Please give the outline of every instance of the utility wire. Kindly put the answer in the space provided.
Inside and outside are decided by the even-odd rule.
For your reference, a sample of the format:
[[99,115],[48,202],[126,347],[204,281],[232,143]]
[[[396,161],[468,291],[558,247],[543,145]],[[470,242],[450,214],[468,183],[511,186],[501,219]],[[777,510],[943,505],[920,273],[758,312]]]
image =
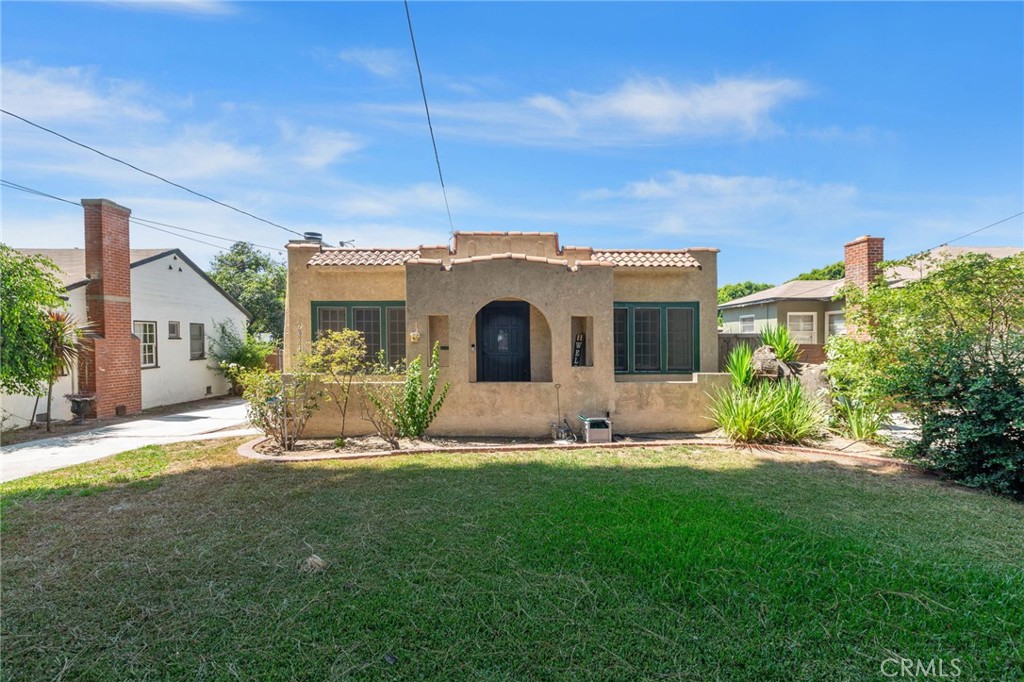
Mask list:
[[413,52],[418,74],[421,92],[423,99],[426,115],[441,187],[450,227],[450,232],[454,235],[454,227],[445,185],[443,177],[435,135],[432,124],[422,71],[415,40],[409,4],[408,0],[404,0],[404,4]]
[[[225,241],[235,242],[241,241],[209,233],[151,220],[130,216],[130,221],[142,227],[162,232],[186,239],[222,250],[226,250],[225,247],[202,240],[176,233],[164,228],[170,228]],[[81,207],[80,203],[12,182],[0,179],[0,183],[4,186],[31,194],[60,201],[76,207]],[[267,249],[281,253],[282,249],[275,247],[245,242],[257,247]]]
[[261,217],[170,180],[159,175],[143,169],[119,158],[113,156],[25,118],[4,109],[0,108],[0,112],[24,122],[40,130],[44,131],[90,151],[175,187],[194,195],[267,224],[302,237],[302,233]]

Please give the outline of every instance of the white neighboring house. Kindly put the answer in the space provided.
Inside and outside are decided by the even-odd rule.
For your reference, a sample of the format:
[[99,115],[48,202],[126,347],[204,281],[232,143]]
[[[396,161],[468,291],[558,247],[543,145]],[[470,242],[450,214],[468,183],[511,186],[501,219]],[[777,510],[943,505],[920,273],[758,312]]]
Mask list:
[[[227,393],[229,383],[213,367],[214,362],[207,352],[209,339],[217,322],[230,321],[238,333],[244,333],[249,314],[178,248],[161,249],[130,249],[130,296],[132,329],[140,345],[141,409],[184,402]],[[86,249],[36,249],[24,248],[19,252],[43,255],[54,261],[61,270],[70,311],[80,323],[86,322],[86,290],[90,281],[86,274]],[[6,426],[24,426],[30,422],[36,400],[31,396],[2,395],[2,408]],[[53,419],[71,419],[70,405],[63,395],[80,391],[78,372],[73,371],[54,384],[52,409]],[[46,409],[44,396],[35,412],[43,413]]]

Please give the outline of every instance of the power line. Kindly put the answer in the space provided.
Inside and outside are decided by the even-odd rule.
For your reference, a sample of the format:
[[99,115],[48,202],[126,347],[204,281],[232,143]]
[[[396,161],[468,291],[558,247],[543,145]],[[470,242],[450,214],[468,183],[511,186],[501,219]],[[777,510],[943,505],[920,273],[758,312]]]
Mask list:
[[404,4],[413,52],[418,74],[421,92],[423,99],[427,120],[441,186],[450,227],[451,233],[454,234],[454,227],[442,172],[436,140],[432,124],[422,71],[414,36],[413,28],[408,0],[404,0]]
[[32,121],[21,116],[0,108],[0,112],[22,121],[40,130],[44,131],[90,151],[175,187],[229,209],[301,237],[303,234],[297,231],[261,217],[170,180],[159,175],[143,169],[119,158],[113,156]]
[[[225,247],[177,233],[164,228],[170,228],[234,243],[241,240],[237,240],[210,233],[152,220],[130,216],[130,221],[143,227],[161,232],[226,251]],[[0,180],[1,185],[31,194],[60,201],[76,207],[81,207],[80,203],[35,189],[5,180]],[[249,242],[245,242],[257,247],[267,249],[281,253],[283,249]]]

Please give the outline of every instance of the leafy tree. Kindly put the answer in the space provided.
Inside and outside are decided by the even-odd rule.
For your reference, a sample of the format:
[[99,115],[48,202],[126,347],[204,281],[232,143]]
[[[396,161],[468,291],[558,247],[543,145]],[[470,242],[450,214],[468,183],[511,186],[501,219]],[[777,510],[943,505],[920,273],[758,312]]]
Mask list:
[[924,266],[928,276],[895,289],[878,282],[866,293],[855,287],[846,287],[848,323],[855,333],[847,337],[833,337],[828,344],[830,374],[839,394],[885,407],[902,407],[921,425],[922,439],[908,447],[911,454],[964,483],[1024,498],[1024,254],[998,260],[984,254],[968,254],[951,260],[916,256],[896,264]]
[[209,276],[253,315],[248,330],[250,334],[269,333],[278,339],[282,338],[284,325],[284,306],[287,272],[284,265],[246,242],[235,242],[228,251],[217,255],[212,259]]
[[772,287],[773,285],[765,283],[756,283],[752,281],[746,281],[741,283],[731,284],[726,284],[719,288],[717,296],[719,305]]
[[340,431],[338,437],[343,443],[345,436],[346,420],[353,379],[365,367],[366,346],[363,332],[351,329],[344,329],[340,331],[327,330],[320,332],[310,351],[299,354],[297,365],[319,376],[323,381],[323,388],[326,399],[335,404],[339,411],[340,421]]
[[57,267],[45,257],[23,255],[4,244],[0,244],[0,387],[5,392],[38,395],[42,384],[50,379],[52,369],[47,352],[48,310],[63,308],[65,304],[61,297],[63,288],[57,276]]
[[798,280],[836,280],[845,278],[845,261],[840,261],[835,263],[800,274],[791,281]]

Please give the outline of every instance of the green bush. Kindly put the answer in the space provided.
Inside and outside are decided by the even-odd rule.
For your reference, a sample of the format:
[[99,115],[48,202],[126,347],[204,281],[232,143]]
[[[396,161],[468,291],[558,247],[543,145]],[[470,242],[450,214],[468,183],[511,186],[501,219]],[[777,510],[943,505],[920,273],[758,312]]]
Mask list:
[[271,437],[280,448],[291,451],[300,438],[308,420],[319,407],[320,390],[316,388],[316,376],[309,372],[300,371],[287,375],[269,371],[264,367],[241,370],[236,377],[248,402],[247,411],[249,422]]
[[726,372],[730,374],[733,388],[736,389],[743,388],[752,384],[754,380],[755,376],[753,364],[753,352],[750,346],[746,344],[740,344],[733,348],[728,355],[725,367]]
[[766,345],[772,347],[778,360],[785,363],[794,362],[798,360],[802,353],[795,341],[791,337],[788,327],[782,326],[768,326],[760,333],[760,341],[762,345]]
[[795,381],[764,381],[746,387],[720,391],[712,397],[711,412],[713,418],[730,440],[745,443],[780,443],[804,444],[821,436],[824,426],[824,415],[822,407],[815,401],[806,397],[799,383]]
[[215,369],[223,374],[232,384],[232,393],[239,393],[241,388],[238,379],[239,375],[246,370],[266,367],[266,358],[276,351],[276,343],[260,341],[248,334],[242,334],[230,319],[214,323],[209,339],[209,354],[216,362]]
[[421,437],[434,419],[445,401],[450,385],[445,383],[435,401],[439,373],[439,344],[435,343],[431,356],[431,362],[425,387],[423,381],[420,355],[411,361],[407,368],[401,409],[397,411],[399,432],[402,437],[417,438]]

